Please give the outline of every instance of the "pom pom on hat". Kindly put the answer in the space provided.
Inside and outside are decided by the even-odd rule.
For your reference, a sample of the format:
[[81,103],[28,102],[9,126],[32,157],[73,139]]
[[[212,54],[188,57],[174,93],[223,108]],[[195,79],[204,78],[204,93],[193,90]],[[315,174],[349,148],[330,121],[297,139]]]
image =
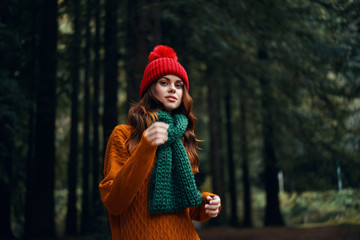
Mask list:
[[170,47],[163,45],[159,45],[154,48],[154,49],[149,55],[148,60],[149,63],[156,59],[164,57],[171,58],[177,61],[178,60],[176,52]]
[[178,76],[183,80],[186,87],[187,91],[189,90],[189,86],[188,77],[186,72],[182,65],[178,62],[178,58],[176,53],[171,47],[164,45],[157,45],[149,55],[148,59],[149,61],[147,66],[144,72],[143,78],[140,87],[140,95],[141,99],[146,90],[153,82],[166,75],[172,74]]

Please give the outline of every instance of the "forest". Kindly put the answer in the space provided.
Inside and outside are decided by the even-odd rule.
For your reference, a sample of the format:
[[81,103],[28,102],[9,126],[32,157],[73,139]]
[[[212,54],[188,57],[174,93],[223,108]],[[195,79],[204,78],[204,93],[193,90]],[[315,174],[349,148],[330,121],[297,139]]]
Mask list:
[[0,239],[49,239],[76,236],[94,236],[93,239],[111,239],[107,212],[100,199],[98,186],[103,177],[103,161],[107,140],[116,124],[126,123],[129,107],[139,100],[139,87],[150,51],[160,43],[174,48],[189,77],[190,89],[197,121],[195,131],[199,142],[200,172],[195,177],[199,189],[216,193],[222,198],[222,212],[218,217],[196,227],[203,229],[214,226],[227,226],[238,229],[261,228],[276,226],[310,226],[314,224],[343,224],[360,225],[360,173],[360,16],[360,0],[171,0],[8,0],[0,2],[0,213]]

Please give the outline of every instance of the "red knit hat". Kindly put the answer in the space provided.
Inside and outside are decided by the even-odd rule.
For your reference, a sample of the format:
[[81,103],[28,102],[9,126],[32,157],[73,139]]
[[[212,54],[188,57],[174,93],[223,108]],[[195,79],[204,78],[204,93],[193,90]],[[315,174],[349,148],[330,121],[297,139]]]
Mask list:
[[186,72],[182,65],[176,60],[178,60],[176,52],[172,48],[168,46],[162,45],[157,45],[149,55],[148,60],[148,64],[144,72],[143,78],[140,87],[140,97],[142,98],[145,91],[153,82],[166,75],[171,74],[175,75],[181,78],[184,82],[188,92],[189,88],[188,76]]

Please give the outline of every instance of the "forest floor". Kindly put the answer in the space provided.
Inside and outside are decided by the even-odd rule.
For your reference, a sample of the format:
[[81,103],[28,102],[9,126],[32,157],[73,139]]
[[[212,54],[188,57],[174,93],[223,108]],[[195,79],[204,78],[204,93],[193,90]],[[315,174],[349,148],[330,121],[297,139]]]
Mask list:
[[[256,228],[246,229],[242,228],[220,227],[207,227],[197,231],[201,239],[202,240],[360,240],[360,225],[329,225],[331,226],[303,227],[296,228],[286,227]],[[90,236],[58,238],[58,240],[86,240],[111,239],[111,236]]]
[[273,240],[360,240],[360,225],[334,225],[330,226],[293,228],[286,227],[262,228],[242,229],[244,228],[217,227],[207,228],[198,231],[199,236],[203,240]]

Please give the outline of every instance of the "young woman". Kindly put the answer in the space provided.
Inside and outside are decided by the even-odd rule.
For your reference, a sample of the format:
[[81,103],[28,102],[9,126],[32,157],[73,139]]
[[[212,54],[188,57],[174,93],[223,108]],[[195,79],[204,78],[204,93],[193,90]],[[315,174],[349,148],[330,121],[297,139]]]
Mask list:
[[217,216],[220,211],[221,200],[217,195],[205,192],[201,194],[196,187],[194,175],[198,171],[199,159],[197,152],[197,143],[194,132],[195,118],[192,112],[192,100],[188,92],[189,84],[186,71],[177,60],[177,56],[174,50],[167,46],[159,45],[149,54],[149,62],[144,73],[140,88],[140,102],[133,106],[129,111],[127,124],[116,126],[108,140],[104,165],[104,178],[99,186],[102,200],[109,214],[112,235],[112,239],[132,240],[137,239],[145,240],[150,239],[182,239],[190,240],[199,238],[191,220],[204,221]]

